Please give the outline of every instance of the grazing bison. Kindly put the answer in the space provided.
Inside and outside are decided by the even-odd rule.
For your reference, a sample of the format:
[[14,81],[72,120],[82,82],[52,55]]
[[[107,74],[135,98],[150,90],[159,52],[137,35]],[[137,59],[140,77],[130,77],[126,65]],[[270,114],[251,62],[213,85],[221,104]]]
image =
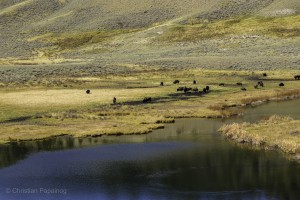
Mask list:
[[242,86],[241,90],[246,91],[247,89],[243,87]]
[[264,87],[264,85],[263,81],[258,81],[257,84],[259,86]]
[[300,75],[296,75],[294,76],[295,80],[300,80]]
[[184,90],[185,93],[193,89],[191,88],[185,87]]
[[183,91],[185,87],[179,87],[178,86],[177,91]]
[[162,82],[161,81],[160,86],[164,86],[164,83]]
[[225,86],[225,84],[224,83],[220,83],[219,86]]
[[193,80],[193,84],[196,84],[196,80]]
[[258,89],[258,85],[257,84],[253,86],[255,87],[253,88]]
[[192,89],[192,91],[197,92],[198,92],[198,88],[196,87]]
[[86,94],[90,94],[90,90],[88,90],[90,89],[86,90]]
[[146,97],[143,99],[143,103],[146,103],[151,102],[152,98],[151,100],[151,97]]
[[209,86],[208,86],[205,87],[208,92],[210,88]]
[[116,102],[116,97],[114,97],[113,100],[113,104],[117,103]]
[[203,88],[203,92],[206,93],[207,91],[207,89],[205,88]]
[[267,73],[263,73],[263,77],[267,77]]
[[241,82],[237,82],[236,85],[242,86],[243,84]]
[[284,83],[280,83],[279,86],[282,87],[284,86]]
[[179,80],[175,80],[174,82],[173,80],[173,84],[179,84],[180,81]]

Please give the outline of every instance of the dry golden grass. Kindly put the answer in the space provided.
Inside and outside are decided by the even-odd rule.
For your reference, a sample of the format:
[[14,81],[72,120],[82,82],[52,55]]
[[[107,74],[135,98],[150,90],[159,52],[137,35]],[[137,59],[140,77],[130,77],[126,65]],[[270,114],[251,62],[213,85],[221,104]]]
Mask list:
[[[14,92],[7,92],[2,95],[0,102],[13,105],[14,106],[38,107],[45,106],[66,106],[83,105],[95,103],[104,104],[108,104],[112,103],[112,99],[117,96],[119,100],[124,101],[129,101],[140,98],[141,100],[145,95],[145,89],[141,88],[135,89],[91,89],[91,94],[86,94],[86,91],[83,89],[72,89],[40,90],[30,90]],[[156,96],[158,92],[156,88],[151,88],[146,90],[146,95],[151,96]]]
[[218,130],[221,132],[227,137],[241,143],[250,143],[250,144],[263,146],[266,148],[278,148],[286,153],[300,153],[300,120],[294,120],[290,117],[274,115],[267,119],[254,124],[244,123],[236,123],[225,125]]
[[254,103],[267,101],[272,100],[283,100],[286,98],[292,99],[293,98],[298,98],[300,95],[300,89],[289,89],[285,90],[280,90],[268,91],[264,91],[265,94],[264,95],[260,94],[258,94],[255,96],[245,98],[241,100],[241,103],[246,104],[250,104]]

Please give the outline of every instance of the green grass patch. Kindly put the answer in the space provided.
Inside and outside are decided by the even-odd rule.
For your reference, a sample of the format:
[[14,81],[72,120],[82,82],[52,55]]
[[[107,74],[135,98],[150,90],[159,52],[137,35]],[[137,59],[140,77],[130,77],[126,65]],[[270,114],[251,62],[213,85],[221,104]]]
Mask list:
[[229,35],[261,35],[283,37],[300,37],[300,15],[293,15],[295,16],[279,17],[275,18],[275,17],[270,18],[262,17],[246,17],[215,21],[212,22],[204,21],[196,23],[192,19],[193,23],[192,24],[176,25],[170,28],[159,40],[171,42],[190,41],[200,40],[203,39],[216,38]]
[[[104,42],[109,40],[119,35],[130,33],[138,31],[138,29],[117,29],[113,30],[104,30],[98,31],[78,32],[56,33],[44,34],[46,35],[42,36],[34,37],[38,40],[47,41],[45,42],[50,42],[61,49],[61,50],[78,48],[79,47],[86,45]],[[30,40],[34,40],[36,39],[32,39]]]

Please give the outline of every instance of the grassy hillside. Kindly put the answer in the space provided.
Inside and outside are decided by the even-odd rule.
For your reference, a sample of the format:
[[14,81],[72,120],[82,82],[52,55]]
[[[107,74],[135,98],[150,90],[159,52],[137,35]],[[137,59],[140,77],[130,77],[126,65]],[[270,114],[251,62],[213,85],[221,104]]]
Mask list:
[[[259,68],[279,68],[285,61],[290,68],[297,69],[297,55],[299,40],[299,20],[300,2],[296,0],[192,0],[188,1],[170,0],[125,0],[121,2],[117,0],[108,1],[102,0],[20,0],[16,1],[0,0],[0,65],[51,65],[60,63],[69,64],[84,64],[95,65],[101,63],[101,67],[111,65],[125,66],[129,64],[165,67],[182,65],[184,63],[190,67],[227,68],[231,66],[242,65],[242,69],[247,69],[260,65]],[[257,60],[246,61],[243,57],[249,54]],[[260,36],[260,38],[239,38],[246,36]],[[219,65],[214,64],[216,60],[220,60]],[[272,56],[275,58],[267,60]],[[275,39],[280,36],[280,40]]]
[[162,40],[167,41],[171,41],[175,42],[182,41],[194,41],[202,39],[219,38],[226,36],[241,36],[241,35],[253,37],[266,36],[289,37],[300,37],[300,15],[291,15],[293,16],[281,17],[239,17],[211,22],[200,21],[191,19],[190,24],[184,25],[178,25],[173,27],[169,29],[167,33],[161,37]]

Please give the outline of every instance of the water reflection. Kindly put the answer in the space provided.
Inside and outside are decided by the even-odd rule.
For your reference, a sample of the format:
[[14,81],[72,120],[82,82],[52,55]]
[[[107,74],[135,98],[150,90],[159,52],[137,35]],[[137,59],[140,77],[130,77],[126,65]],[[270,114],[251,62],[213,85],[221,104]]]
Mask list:
[[105,136],[97,138],[75,138],[64,136],[38,141],[14,143],[10,145],[2,146],[0,156],[1,161],[0,178],[0,188],[41,188],[54,188],[59,187],[68,189],[68,195],[45,195],[40,193],[31,195],[0,193],[0,199],[137,199],[300,199],[300,171],[299,164],[286,160],[279,152],[273,151],[253,150],[246,148],[242,148],[237,144],[226,141],[217,131],[222,124],[234,121],[250,121],[259,119],[263,115],[273,114],[277,108],[276,113],[287,112],[293,117],[300,117],[300,111],[296,110],[294,106],[299,104],[299,100],[277,104],[270,104],[248,110],[244,118],[238,118],[226,120],[198,119],[185,119],[177,120],[175,124],[167,125],[165,129],[157,130],[150,134],[134,136]]

